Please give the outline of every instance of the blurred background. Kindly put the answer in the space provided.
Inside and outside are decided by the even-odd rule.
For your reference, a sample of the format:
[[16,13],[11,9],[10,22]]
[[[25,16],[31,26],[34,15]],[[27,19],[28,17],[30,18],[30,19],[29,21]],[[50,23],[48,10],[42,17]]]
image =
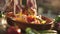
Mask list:
[[[60,6],[59,2],[60,4],[60,0],[36,0],[37,4],[37,6],[38,10],[37,8],[38,16],[40,14],[44,15],[48,17],[54,18],[55,16],[60,14]],[[0,11],[4,11],[6,6],[4,6],[10,2],[10,0],[0,0]],[[4,9],[3,10],[3,8],[4,8]]]
[[60,1],[60,0],[37,0],[38,12],[38,14],[41,14],[49,17],[54,18],[55,16],[60,14],[60,3],[59,5]]
[[[57,15],[60,15],[60,0],[36,0],[37,3],[37,13],[38,13],[38,15],[43,15],[43,16],[49,17],[54,19]],[[7,3],[9,3],[10,2],[10,0],[0,0],[0,10],[1,12],[0,13],[4,12],[5,9],[6,9],[6,5],[7,5]],[[2,33],[2,32],[5,32],[5,30],[1,28],[5,28],[6,25],[5,24],[2,26],[3,23],[1,23],[1,21],[0,21],[0,30],[1,32],[0,33],[4,34],[4,33]],[[1,31],[2,29],[3,31]],[[0,19],[0,20],[2,20]],[[3,20],[4,20],[4,19]],[[5,22],[5,21],[4,21]],[[4,27],[3,27],[4,26]]]

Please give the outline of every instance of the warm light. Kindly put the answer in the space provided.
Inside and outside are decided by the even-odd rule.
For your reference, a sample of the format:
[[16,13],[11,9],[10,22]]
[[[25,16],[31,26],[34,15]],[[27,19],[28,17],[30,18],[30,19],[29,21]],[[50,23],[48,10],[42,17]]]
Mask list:
[[57,16],[60,17],[60,15]]
[[5,24],[7,24],[7,22],[5,18],[5,15],[1,15],[3,16],[2,21],[2,25]]
[[20,33],[21,31],[21,29],[17,29],[17,32]]

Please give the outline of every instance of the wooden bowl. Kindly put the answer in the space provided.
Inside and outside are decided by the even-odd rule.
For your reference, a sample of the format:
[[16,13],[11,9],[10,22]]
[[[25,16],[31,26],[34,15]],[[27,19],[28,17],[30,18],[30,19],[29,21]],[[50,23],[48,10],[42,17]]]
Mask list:
[[12,20],[11,18],[7,17],[7,21],[9,25],[14,25],[15,22],[22,30],[24,30],[29,27],[33,29],[40,30],[46,30],[51,29],[52,21],[52,19],[42,16],[42,20],[43,19],[47,21],[47,24],[34,24],[24,23]]

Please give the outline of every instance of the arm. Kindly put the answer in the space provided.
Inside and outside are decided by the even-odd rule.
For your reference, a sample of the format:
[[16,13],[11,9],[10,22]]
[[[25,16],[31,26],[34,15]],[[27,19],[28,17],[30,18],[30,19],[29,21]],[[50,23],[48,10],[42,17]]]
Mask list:
[[34,15],[37,15],[37,7],[36,0],[27,0],[27,6],[31,8],[34,12]]

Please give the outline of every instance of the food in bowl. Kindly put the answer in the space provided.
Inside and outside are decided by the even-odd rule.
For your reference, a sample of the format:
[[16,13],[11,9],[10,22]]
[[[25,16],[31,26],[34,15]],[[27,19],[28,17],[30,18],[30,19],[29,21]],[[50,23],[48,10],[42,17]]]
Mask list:
[[11,18],[15,20],[13,21],[18,21],[23,23],[34,24],[47,24],[51,22],[53,21],[50,21],[50,19],[48,19],[48,18],[41,15],[37,16],[33,15],[26,15],[21,13],[13,15],[14,14],[10,12],[8,15],[9,17],[13,17]]
[[30,27],[37,30],[47,30],[51,28],[52,22],[51,24],[52,20],[52,19],[46,17],[41,15],[42,16],[38,16],[28,15],[21,14],[21,16],[19,13],[18,15],[15,15],[15,17],[9,18],[11,17],[7,17],[7,21],[11,26],[11,22],[12,24],[16,23],[22,30],[24,30],[28,27]]
[[39,18],[35,17],[37,16],[30,15],[26,16],[27,15],[22,15],[22,16],[14,18],[16,21],[19,21],[23,23],[23,22],[33,24],[46,24],[46,20],[43,20],[41,17],[41,20],[39,16],[38,15]]

